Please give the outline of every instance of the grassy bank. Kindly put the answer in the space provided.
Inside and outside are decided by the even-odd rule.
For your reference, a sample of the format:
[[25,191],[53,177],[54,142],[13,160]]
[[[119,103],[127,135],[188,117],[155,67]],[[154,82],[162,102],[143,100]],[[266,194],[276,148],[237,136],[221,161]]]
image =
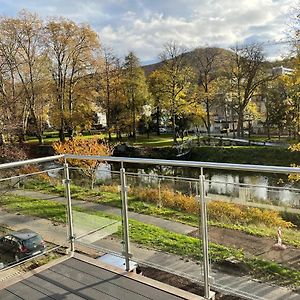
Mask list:
[[285,166],[289,166],[293,163],[300,163],[300,153],[290,151],[286,148],[276,147],[246,146],[229,146],[227,147],[200,147],[192,149],[190,158],[191,160],[202,161],[220,162],[227,163],[251,164],[272,165]]

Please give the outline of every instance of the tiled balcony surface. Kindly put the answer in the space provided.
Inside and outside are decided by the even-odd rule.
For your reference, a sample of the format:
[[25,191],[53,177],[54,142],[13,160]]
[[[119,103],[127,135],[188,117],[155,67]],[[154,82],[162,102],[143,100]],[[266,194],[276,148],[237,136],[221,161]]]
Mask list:
[[76,254],[72,257],[69,257],[47,265],[7,282],[0,284],[0,300],[20,299],[40,300],[55,299],[70,299],[74,300],[85,299],[109,300],[116,299],[128,300],[143,299],[173,300],[182,299],[204,299],[202,298],[178,289],[134,273],[127,273],[123,271],[82,255]]

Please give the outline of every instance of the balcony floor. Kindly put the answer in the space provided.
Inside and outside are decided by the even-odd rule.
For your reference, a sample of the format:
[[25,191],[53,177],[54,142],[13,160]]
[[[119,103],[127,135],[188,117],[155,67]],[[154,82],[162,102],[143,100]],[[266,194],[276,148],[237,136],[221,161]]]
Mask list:
[[72,257],[66,258],[55,263],[51,263],[41,267],[18,278],[14,278],[9,282],[2,283],[0,286],[0,300],[21,299],[39,300],[54,299],[70,299],[74,300],[85,299],[109,300],[116,299],[128,300],[143,299],[159,299],[164,300],[168,299],[172,300],[183,299],[204,299],[200,297],[134,273],[128,273],[98,261],[82,255],[76,254]]

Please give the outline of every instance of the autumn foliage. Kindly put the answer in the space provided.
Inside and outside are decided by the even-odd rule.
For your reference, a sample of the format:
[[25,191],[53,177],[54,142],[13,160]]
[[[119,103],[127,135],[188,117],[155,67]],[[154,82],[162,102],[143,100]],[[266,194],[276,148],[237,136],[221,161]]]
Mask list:
[[[209,201],[207,205],[209,219],[216,222],[221,222],[238,224],[243,225],[251,225],[249,224],[264,225],[270,227],[275,227],[280,226],[284,228],[294,227],[292,223],[283,220],[280,216],[278,212],[254,207],[219,201]],[[195,197],[176,192],[166,188],[162,189],[159,194],[158,189],[152,188],[131,188],[129,192],[130,193],[139,199],[146,202],[150,202],[167,207],[193,214],[199,214],[199,204],[195,199]]]
[[[53,143],[53,148],[57,154],[73,154],[80,155],[101,156],[108,156],[111,154],[111,150],[109,146],[104,142],[99,142],[98,139],[73,139],[63,142],[57,142]],[[79,167],[84,174],[91,178],[92,182],[92,188],[96,178],[95,177],[95,172],[99,164],[104,162],[102,160],[90,159],[92,160],[84,159],[68,159],[68,163],[73,167]]]

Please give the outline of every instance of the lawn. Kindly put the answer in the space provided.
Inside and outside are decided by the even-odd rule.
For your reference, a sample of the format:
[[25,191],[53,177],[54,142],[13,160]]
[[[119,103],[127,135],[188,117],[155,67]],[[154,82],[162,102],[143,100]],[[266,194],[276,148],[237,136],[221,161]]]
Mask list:
[[[173,141],[173,134],[160,134],[159,136],[155,134],[151,134],[148,139],[146,134],[142,135],[138,134],[135,141],[131,138],[126,137],[122,137],[122,142],[127,143],[134,146],[143,147],[170,147],[174,144]],[[99,139],[104,139],[108,140],[108,135],[105,133],[96,133],[84,132],[75,138],[84,139],[96,138]],[[46,132],[44,135],[44,144],[51,144],[54,142],[59,140],[58,132]],[[31,143],[38,144],[38,139],[33,136],[27,136],[27,143]],[[120,142],[116,139],[116,135],[112,134],[112,143],[116,143]],[[185,141],[188,137],[184,137]],[[182,140],[178,139],[180,141]]]

